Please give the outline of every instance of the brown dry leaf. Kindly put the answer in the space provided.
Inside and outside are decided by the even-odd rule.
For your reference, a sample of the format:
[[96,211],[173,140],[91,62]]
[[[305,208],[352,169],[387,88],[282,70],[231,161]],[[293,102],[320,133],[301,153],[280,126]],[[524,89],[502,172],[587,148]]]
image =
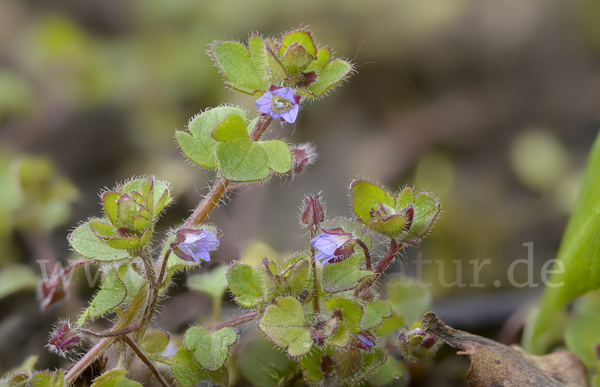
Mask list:
[[448,327],[432,312],[427,312],[422,319],[422,330],[436,337],[451,346],[463,350],[456,354],[469,356],[471,360],[471,367],[466,377],[472,387],[521,387],[525,386],[540,387],[587,387],[585,368],[576,355],[566,351],[559,351],[540,357],[528,354],[516,345],[510,347],[482,337]]

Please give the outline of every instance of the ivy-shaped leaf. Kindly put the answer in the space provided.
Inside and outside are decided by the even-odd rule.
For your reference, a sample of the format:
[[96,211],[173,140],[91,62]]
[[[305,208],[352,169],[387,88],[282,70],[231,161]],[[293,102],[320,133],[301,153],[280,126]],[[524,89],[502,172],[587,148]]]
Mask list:
[[323,269],[323,286],[326,291],[330,293],[335,293],[354,289],[362,283],[375,275],[374,271],[363,270],[359,263],[362,251],[354,254],[349,258],[343,261],[332,264],[325,265]]
[[128,372],[124,369],[113,369],[103,374],[96,379],[92,385],[92,387],[143,387],[140,383],[136,382],[125,377],[125,374]]
[[347,298],[339,296],[341,297],[330,298],[325,301],[325,306],[331,310],[340,310],[342,313],[342,321],[347,324],[351,333],[358,333],[361,331],[360,322],[364,313],[364,308],[356,302]]
[[163,331],[155,330],[150,330],[146,335],[141,345],[141,349],[145,352],[152,353],[159,353],[163,351],[167,346],[170,340],[169,334]]
[[217,141],[212,138],[211,134],[214,128],[224,121],[229,115],[236,114],[247,120],[246,112],[242,109],[231,106],[221,106],[206,111],[194,117],[188,124],[188,132],[179,130],[176,134],[176,138],[182,151],[189,160],[205,168],[214,169],[218,166],[214,156],[214,151]]
[[220,171],[224,176],[233,181],[258,181],[267,179],[272,171],[281,174],[288,173],[292,166],[292,158],[290,148],[285,142],[278,140],[260,141],[256,142],[251,139],[247,129],[247,120],[243,117],[233,113],[214,129],[212,133],[213,138],[219,142],[215,147],[215,155]]
[[252,35],[249,40],[247,49],[243,44],[236,42],[228,41],[216,43],[211,46],[209,51],[226,80],[226,85],[242,93],[252,95],[260,95],[265,92],[270,87],[264,48],[264,43],[261,37],[257,35]]
[[125,299],[127,295],[127,290],[125,285],[118,276],[117,271],[114,269],[109,271],[107,276],[102,283],[100,291],[95,295],[89,306],[80,317],[77,324],[80,326],[84,325],[88,318],[96,318],[119,306]]
[[224,365],[219,369],[213,372],[203,369],[194,358],[193,354],[183,346],[182,346],[172,359],[172,367],[173,375],[182,387],[195,387],[203,381],[210,381],[214,383],[218,386],[224,387],[228,386],[229,378],[226,366]]
[[236,263],[232,265],[227,269],[226,274],[227,280],[231,291],[235,296],[235,302],[244,307],[249,308],[256,306],[263,301],[265,293],[265,280],[260,270],[248,265]]
[[232,328],[224,328],[212,333],[200,327],[193,327],[188,329],[185,335],[184,342],[185,348],[192,353],[197,362],[204,368],[210,371],[216,371],[223,367],[228,356],[230,348],[237,340],[237,334]]
[[302,356],[309,353],[312,345],[311,328],[304,314],[302,306],[298,300],[292,297],[284,297],[277,300],[277,305],[271,305],[266,309],[262,318],[259,323],[259,329],[268,336],[270,340],[280,347],[288,350],[289,356],[294,357]]
[[31,379],[31,383],[32,387],[64,387],[64,375],[62,371],[58,370],[57,372],[51,373],[47,371],[41,372],[33,375]]
[[90,222],[86,222],[77,227],[69,236],[69,241],[73,249],[80,255],[86,258],[106,262],[117,261],[129,258],[131,257],[129,251],[115,248],[108,245],[102,240],[96,236],[90,226]]
[[368,330],[379,326],[384,322],[384,318],[388,318],[392,316],[392,309],[389,303],[385,301],[380,300],[376,301],[370,302],[364,306],[364,313],[360,323],[360,325],[363,330]]
[[237,367],[246,380],[253,386],[274,387],[284,385],[285,381],[297,371],[297,363],[287,356],[282,356],[281,351],[274,347],[272,342],[264,339],[252,341],[236,356],[236,361]]
[[303,374],[305,379],[310,382],[320,382],[323,378],[322,362],[323,358],[326,353],[326,347],[320,346],[322,347],[315,347],[311,352],[304,356],[299,359],[299,363],[303,370]]

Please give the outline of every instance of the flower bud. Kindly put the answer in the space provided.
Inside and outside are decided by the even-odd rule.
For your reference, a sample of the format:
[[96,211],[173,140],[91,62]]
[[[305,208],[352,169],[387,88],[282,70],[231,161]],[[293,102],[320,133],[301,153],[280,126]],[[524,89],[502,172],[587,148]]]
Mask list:
[[71,350],[81,341],[81,337],[76,330],[71,328],[68,322],[62,322],[58,328],[53,333],[51,337],[47,346],[50,350],[60,355],[64,355]]
[[325,217],[323,206],[321,202],[320,195],[318,194],[315,196],[306,196],[304,199],[304,206],[301,219],[302,223],[306,225],[313,230],[317,228],[320,223],[324,221]]
[[311,143],[304,143],[297,145],[293,146],[290,148],[292,156],[292,172],[295,174],[300,174],[306,166],[311,165],[315,161],[317,156],[316,149]]
[[43,281],[40,285],[39,290],[39,297],[42,311],[44,312],[47,311],[50,306],[59,302],[65,299],[67,295],[67,293],[61,278],[57,277],[58,278]]

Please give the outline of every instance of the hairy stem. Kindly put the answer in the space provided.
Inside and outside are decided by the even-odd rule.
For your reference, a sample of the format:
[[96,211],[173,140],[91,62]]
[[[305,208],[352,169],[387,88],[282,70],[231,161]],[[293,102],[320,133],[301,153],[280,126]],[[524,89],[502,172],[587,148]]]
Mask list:
[[230,327],[239,325],[253,320],[258,316],[258,311],[247,313],[246,314],[235,317],[217,324],[212,326],[209,330],[216,331],[226,327]]
[[97,343],[74,365],[67,373],[64,378],[65,386],[70,386],[81,374],[86,369],[107,349],[118,339],[113,337],[104,338]]
[[140,349],[127,335],[122,337],[125,342],[129,345],[136,354],[146,365],[154,375],[159,382],[163,387],[170,387],[156,368],[152,363],[143,353]]
[[371,270],[372,268],[372,264],[370,252],[368,248],[364,242],[362,240],[358,239],[357,238],[357,243],[363,250],[365,254],[366,268],[367,270]]
[[[311,247],[311,271],[313,282],[312,296],[313,308],[314,312],[318,313],[320,312],[319,299],[318,295],[319,285],[317,276],[316,259],[315,261],[316,249],[313,247]],[[317,230],[312,228],[310,232],[311,236],[311,240],[315,238]]]
[[354,293],[356,297],[364,290],[372,286],[375,282],[381,275],[389,266],[398,251],[403,247],[403,243],[399,243],[392,239],[388,250],[386,254],[383,259],[379,262],[374,271],[375,275],[356,288]]

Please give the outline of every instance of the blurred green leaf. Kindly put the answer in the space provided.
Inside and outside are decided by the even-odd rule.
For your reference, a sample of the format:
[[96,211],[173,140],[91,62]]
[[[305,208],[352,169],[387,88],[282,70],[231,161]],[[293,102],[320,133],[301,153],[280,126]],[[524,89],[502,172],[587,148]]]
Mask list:
[[394,311],[397,315],[404,318],[404,324],[408,325],[417,320],[420,320],[423,314],[429,309],[431,302],[431,297],[423,288],[419,287],[415,280],[404,276],[400,274],[396,274],[391,277],[386,287],[387,290],[388,300],[391,304]]
[[567,225],[558,253],[557,258],[560,264],[556,263],[548,281],[552,286],[546,286],[538,308],[530,315],[526,325],[523,340],[523,347],[529,352],[535,354],[544,353],[553,343],[554,337],[551,333],[554,322],[565,306],[573,299],[589,291],[599,289],[600,282],[600,178],[600,135],[596,140],[589,156],[585,178],[580,197]]
[[212,333],[200,327],[192,327],[186,331],[184,340],[185,348],[192,353],[197,362],[204,368],[210,371],[216,371],[225,365],[229,352],[230,348],[237,340],[237,334],[232,328],[224,328]]
[[106,372],[97,378],[92,385],[92,387],[141,387],[143,386],[139,383],[124,377],[127,372],[125,369],[113,369]]
[[130,257],[129,251],[115,248],[108,245],[102,240],[96,236],[90,226],[90,222],[86,222],[77,227],[69,236],[69,241],[73,249],[80,255],[86,258],[109,262],[122,260]]
[[317,98],[324,95],[329,90],[333,88],[352,73],[353,67],[350,63],[340,59],[327,63],[327,65],[322,70],[316,69],[317,76],[316,80],[307,87],[298,89],[296,94],[311,98]]
[[321,364],[322,359],[325,354],[325,347],[315,347],[312,351],[299,359],[299,363],[303,370],[304,378],[310,382],[320,382],[323,378],[323,374]]
[[212,298],[214,302],[220,302],[229,286],[226,276],[226,266],[220,266],[208,272],[191,276],[188,281],[188,287],[193,290],[199,291],[204,293]]
[[62,371],[58,370],[57,372],[51,373],[47,371],[41,372],[33,375],[31,379],[32,387],[64,387],[64,375]]
[[600,293],[596,292],[590,292],[583,296],[576,303],[572,314],[567,321],[564,334],[566,343],[569,349],[579,357],[588,368],[592,368],[598,359],[598,354],[596,348],[600,343]]
[[388,356],[386,361],[369,379],[369,385],[376,387],[408,387],[410,383],[410,379],[407,367],[404,363],[396,359],[392,356]]
[[0,269],[0,299],[4,298],[16,292],[24,290],[35,290],[37,287],[40,280],[33,270],[29,267],[24,265],[9,265],[11,266],[6,266]]
[[355,374],[360,371],[363,365],[363,360],[360,352],[358,349],[351,347],[347,348],[341,349],[335,351],[333,355],[334,359],[334,365],[337,377],[342,380],[347,380]]
[[236,362],[237,366],[242,375],[254,386],[274,387],[278,386],[296,372],[297,364],[287,356],[282,356],[280,350],[274,348],[273,343],[264,339],[259,339],[249,343],[242,352],[237,355]]
[[268,336],[270,340],[280,347],[288,350],[289,356],[294,357],[302,356],[309,353],[312,345],[311,329],[307,320],[306,320],[302,306],[298,300],[292,297],[285,297],[277,299],[277,305],[269,305],[259,323],[259,329]]
[[263,301],[265,290],[265,280],[260,270],[251,266],[237,263],[232,265],[227,269],[226,274],[227,280],[232,293],[235,295],[235,302],[244,307],[248,308],[256,306]]
[[163,351],[167,346],[170,340],[169,334],[163,331],[155,330],[150,330],[145,336],[140,348],[145,352],[154,353],[159,353]]
[[103,281],[100,290],[94,297],[88,308],[83,312],[78,321],[78,326],[83,326],[88,318],[96,318],[104,314],[118,306],[126,299],[127,294],[127,290],[125,285],[118,276],[116,270],[112,269]]
[[219,369],[213,372],[203,369],[196,361],[191,353],[183,345],[172,359],[172,366],[173,374],[177,381],[184,387],[195,387],[203,381],[210,381],[220,386],[224,387],[228,386],[229,376],[226,366],[224,365]]
[[[311,264],[307,260],[303,260],[297,263],[296,263],[286,280],[291,295],[295,296],[299,295],[302,290],[307,290],[313,287],[308,283],[311,278]],[[307,255],[303,254],[304,256],[308,257]]]

